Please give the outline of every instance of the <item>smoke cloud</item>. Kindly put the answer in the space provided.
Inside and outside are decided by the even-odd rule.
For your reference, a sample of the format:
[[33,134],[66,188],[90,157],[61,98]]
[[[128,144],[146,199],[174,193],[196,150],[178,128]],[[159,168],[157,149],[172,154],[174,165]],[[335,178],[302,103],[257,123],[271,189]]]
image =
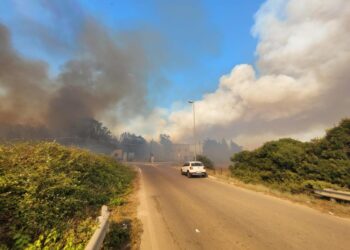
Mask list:
[[[149,117],[150,124],[162,111],[153,111],[151,107],[156,99],[162,97],[162,91],[165,91],[168,80],[163,73],[192,65],[197,62],[187,53],[194,49],[201,52],[215,54],[218,48],[216,36],[211,35],[209,39],[205,39],[213,30],[207,22],[206,13],[197,1],[184,1],[180,4],[169,4],[162,1],[154,1],[155,12],[160,23],[165,23],[164,27],[145,23],[129,28],[115,30],[111,27],[104,26],[99,20],[87,13],[75,1],[50,1],[42,0],[35,2],[16,2],[12,4],[15,10],[16,16],[10,31],[21,33],[23,41],[40,46],[39,55],[35,55],[35,48],[26,48],[33,57],[41,60],[27,59],[13,48],[9,29],[0,23],[0,137],[6,137],[19,127],[26,133],[38,134],[43,130],[43,136],[74,136],[75,125],[86,118],[98,119],[119,133],[132,130],[135,126],[120,126],[121,122],[126,123],[132,118]],[[64,63],[58,69],[52,69],[52,58]],[[148,93],[148,89],[158,89],[159,91]],[[181,16],[180,26],[175,22]],[[39,9],[40,19],[36,16]],[[179,43],[184,45],[179,49]],[[163,30],[165,26],[170,30]]]
[[[109,110],[119,107],[119,115],[125,118],[137,112],[142,112],[143,108],[146,104],[145,97],[146,88],[144,83],[146,78],[147,66],[146,60],[141,45],[135,44],[128,44],[128,47],[120,48],[116,44],[108,34],[95,22],[89,21],[86,26],[81,39],[81,43],[84,48],[85,54],[78,59],[71,60],[65,64],[57,80],[60,86],[49,101],[48,119],[49,127],[56,128],[54,127],[63,128],[75,122],[76,118],[94,117],[103,119]],[[117,121],[117,116],[109,113],[109,117]]]
[[[118,41],[99,23],[94,18],[84,15],[79,18],[84,19],[78,31],[71,31],[74,36],[73,40],[78,44],[79,50],[73,53],[73,58],[67,61],[62,67],[60,72],[54,77],[49,77],[48,66],[45,62],[25,59],[12,47],[10,32],[5,26],[0,24],[0,127],[4,129],[14,125],[19,125],[46,128],[55,135],[69,135],[73,127],[81,120],[87,118],[103,119],[116,122],[121,115],[124,119],[136,113],[142,113],[147,107],[145,97],[147,72],[151,69],[147,61],[143,47],[131,32],[123,35],[119,34]],[[26,24],[27,29],[32,30],[39,41],[54,51],[70,51],[70,45],[56,40],[46,27],[38,28],[38,24],[33,21]],[[62,11],[62,5],[57,5],[44,1],[46,7],[53,15],[57,19],[67,20],[66,13]],[[76,11],[77,6],[71,6]]]
[[[156,107],[152,109],[153,101],[160,97],[162,93],[147,93],[150,84],[162,86],[162,91],[167,90],[162,84],[168,80],[161,72],[188,67],[195,63],[190,55],[192,50],[212,54],[218,51],[218,38],[204,20],[209,19],[198,4],[188,4],[191,8],[177,7],[186,5],[169,5],[156,1],[160,22],[169,23],[168,40],[155,30],[146,25],[141,29],[115,32],[84,12],[72,1],[39,1],[41,8],[49,13],[52,22],[56,27],[38,22],[33,16],[21,15],[20,32],[35,38],[47,52],[68,58],[53,77],[47,62],[25,58],[13,48],[9,30],[0,23],[0,136],[4,127],[14,127],[14,124],[47,128],[45,133],[66,136],[79,120],[89,117],[104,121],[117,133],[128,131],[146,135],[150,138],[157,138],[160,133],[169,133],[174,140],[184,142],[192,140],[190,133],[192,129],[192,107],[175,104],[171,110]],[[350,61],[350,2],[346,0],[323,1],[317,0],[267,0],[256,14],[252,33],[258,40],[256,51],[257,60],[255,65],[237,65],[229,73],[222,76],[215,91],[205,95],[195,103],[198,133],[199,138],[233,139],[245,147],[256,147],[266,140],[289,136],[305,140],[322,135],[324,129],[333,125],[340,119],[349,115],[350,72],[348,68]],[[174,44],[183,44],[188,55],[181,53]],[[175,25],[178,16],[182,17],[180,26]],[[149,74],[153,75],[154,82],[149,82]]]
[[[232,138],[241,145],[250,148],[256,147],[266,140],[289,136],[299,139],[305,140],[322,135],[324,129],[336,123],[342,118],[349,115],[350,72],[348,68],[350,61],[350,2],[346,0],[326,1],[314,0],[310,1],[296,0],[267,0],[255,15],[256,22],[252,32],[258,39],[256,68],[251,65],[238,65],[228,74],[221,77],[216,92],[205,94],[201,100],[196,101],[196,114],[198,133],[201,140],[209,137],[220,138]],[[164,123],[164,116],[160,116],[157,129],[170,134],[178,141],[191,140],[192,114],[190,107],[184,107],[171,112]]]
[[48,89],[45,88],[45,84],[48,84],[49,80],[47,74],[47,67],[43,62],[25,60],[18,55],[16,53],[11,46],[9,33],[5,26],[0,25],[0,94],[0,121],[3,123],[39,123],[43,122],[45,112],[42,103],[47,103],[47,94],[50,94]]

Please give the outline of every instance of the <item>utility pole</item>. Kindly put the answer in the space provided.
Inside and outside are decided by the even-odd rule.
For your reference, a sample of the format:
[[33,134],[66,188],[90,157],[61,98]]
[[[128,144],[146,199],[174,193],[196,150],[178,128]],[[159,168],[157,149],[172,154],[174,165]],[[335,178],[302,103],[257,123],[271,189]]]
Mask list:
[[153,137],[150,143],[150,161],[153,165],[154,161],[153,146]]
[[194,147],[194,159],[196,162],[197,151],[197,147],[196,143],[197,145],[196,136],[196,131],[195,116],[195,102],[191,100],[189,100],[188,103],[192,104],[193,116],[193,131]]

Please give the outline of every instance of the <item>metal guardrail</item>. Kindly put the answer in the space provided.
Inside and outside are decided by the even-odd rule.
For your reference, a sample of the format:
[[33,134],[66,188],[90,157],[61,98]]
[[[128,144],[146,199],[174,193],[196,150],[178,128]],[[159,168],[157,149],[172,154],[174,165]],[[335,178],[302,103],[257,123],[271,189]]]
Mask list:
[[350,203],[350,192],[334,190],[332,189],[324,189],[322,190],[314,190],[314,193],[321,196],[330,198],[336,200],[349,201]]
[[108,207],[104,204],[101,209],[101,216],[98,217],[99,224],[93,235],[85,248],[85,250],[99,250],[102,248],[103,242],[108,230],[109,224],[109,220],[110,212],[108,211]]

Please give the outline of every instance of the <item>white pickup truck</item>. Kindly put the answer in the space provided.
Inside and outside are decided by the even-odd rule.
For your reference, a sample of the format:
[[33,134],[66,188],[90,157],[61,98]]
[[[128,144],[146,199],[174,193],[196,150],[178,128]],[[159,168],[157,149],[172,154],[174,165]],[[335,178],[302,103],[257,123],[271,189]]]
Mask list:
[[198,161],[187,161],[189,162],[185,162],[184,164],[181,168],[181,174],[184,175],[185,175],[190,178],[193,176],[196,176],[207,177],[207,173],[206,172],[205,167],[202,162]]

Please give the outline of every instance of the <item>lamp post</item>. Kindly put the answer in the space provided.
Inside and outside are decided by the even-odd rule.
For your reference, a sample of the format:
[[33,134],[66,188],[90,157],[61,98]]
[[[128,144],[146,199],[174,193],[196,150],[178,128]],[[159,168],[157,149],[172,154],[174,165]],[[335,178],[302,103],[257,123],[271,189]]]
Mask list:
[[197,152],[196,147],[197,142],[196,141],[196,132],[195,117],[195,102],[191,100],[189,100],[188,103],[192,104],[193,116],[193,131],[194,147],[194,160],[196,161]]
[[150,161],[153,165],[154,161],[153,146],[153,137],[150,143]]

